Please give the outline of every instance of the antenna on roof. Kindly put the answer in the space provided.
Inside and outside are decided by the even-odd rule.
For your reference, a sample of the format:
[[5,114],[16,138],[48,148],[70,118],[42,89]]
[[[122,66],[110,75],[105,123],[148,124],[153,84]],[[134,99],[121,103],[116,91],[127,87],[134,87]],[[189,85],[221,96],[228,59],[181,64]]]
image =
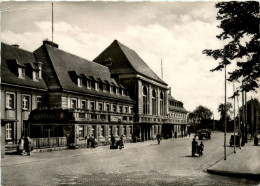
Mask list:
[[161,60],[161,77],[163,80],[163,68],[162,57]]
[[52,47],[53,45],[53,29],[54,31],[53,24],[53,2],[52,5]]

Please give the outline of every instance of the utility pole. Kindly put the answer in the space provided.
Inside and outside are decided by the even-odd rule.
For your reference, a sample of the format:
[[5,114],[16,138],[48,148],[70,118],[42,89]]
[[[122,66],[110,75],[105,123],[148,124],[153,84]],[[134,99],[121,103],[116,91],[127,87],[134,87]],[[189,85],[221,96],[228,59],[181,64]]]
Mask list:
[[245,90],[245,143],[247,143],[247,98],[246,94],[247,94]]
[[239,140],[239,147],[241,150],[241,136],[240,123],[240,115],[239,102],[239,95],[237,95],[237,99],[238,113],[238,126]]
[[[245,138],[244,140],[245,136],[244,135],[245,131],[244,122],[245,124],[245,119],[244,115],[245,117],[244,112],[244,91],[242,91],[242,130],[243,128],[242,133],[242,146],[246,145],[245,144]],[[242,86],[243,88],[243,84],[242,82]]]
[[226,130],[227,126],[225,125],[227,125],[226,118],[226,64],[224,64],[225,79],[225,109],[224,107],[225,111],[224,122],[225,126],[224,129],[225,127],[224,132],[224,160],[226,160]]
[[[236,153],[235,147],[236,143],[236,132],[235,134],[236,126],[236,121],[235,123],[236,117],[235,119],[236,114],[235,110],[235,95],[234,97],[234,153]],[[233,90],[234,96],[235,94],[235,84],[233,81]]]

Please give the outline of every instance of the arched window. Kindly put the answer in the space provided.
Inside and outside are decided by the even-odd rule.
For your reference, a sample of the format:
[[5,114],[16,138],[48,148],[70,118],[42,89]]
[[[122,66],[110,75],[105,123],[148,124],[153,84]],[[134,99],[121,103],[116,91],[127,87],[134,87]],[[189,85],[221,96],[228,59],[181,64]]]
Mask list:
[[143,114],[148,114],[148,96],[147,89],[144,85],[143,90]]
[[164,115],[164,98],[163,100],[164,96],[162,92],[160,94],[160,115]]
[[157,110],[156,103],[156,93],[154,89],[152,91],[152,113],[153,115],[157,115],[157,111],[156,113]]

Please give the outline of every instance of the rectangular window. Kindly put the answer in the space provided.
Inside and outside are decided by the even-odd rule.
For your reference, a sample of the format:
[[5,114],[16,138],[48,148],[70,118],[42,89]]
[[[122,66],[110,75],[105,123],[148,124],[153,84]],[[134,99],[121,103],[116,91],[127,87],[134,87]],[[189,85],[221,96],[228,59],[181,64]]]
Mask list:
[[14,102],[15,96],[15,94],[13,93],[6,93],[6,108],[11,109],[15,108],[14,107],[14,104],[15,100]]
[[117,105],[113,104],[113,112],[116,112],[117,110]]
[[91,118],[92,120],[96,120],[97,119],[97,115],[95,114],[91,114]]
[[106,87],[106,91],[110,92],[110,86],[107,82]]
[[86,100],[81,100],[81,107],[82,109],[86,109]]
[[106,111],[110,112],[110,104],[106,104]]
[[126,126],[123,126],[123,135],[126,136]]
[[103,103],[99,103],[99,111],[103,111]]
[[100,129],[100,137],[101,137],[105,136],[104,131],[104,126],[101,126]]
[[38,79],[37,72],[35,71],[32,72],[33,77],[33,81],[37,81]]
[[100,119],[103,120],[107,119],[106,118],[106,116],[104,115],[100,115]]
[[23,95],[22,104],[22,109],[25,110],[29,110],[30,108],[30,96],[28,95]]
[[127,117],[125,116],[123,116],[123,120],[126,121],[127,119]]
[[91,88],[95,89],[95,81],[93,79],[91,82]]
[[25,69],[23,68],[18,67],[18,77],[21,78],[25,78]]
[[91,102],[90,105],[90,110],[94,111],[95,109],[95,102]]
[[130,113],[133,114],[133,107],[130,108]]
[[125,106],[125,113],[128,113],[129,112],[128,107],[129,106]]
[[77,81],[78,87],[82,87],[82,78],[77,78]]
[[87,88],[91,88],[90,81],[88,80],[86,80]]
[[119,112],[122,113],[123,112],[123,108],[121,104],[119,107]]
[[85,118],[85,113],[79,113],[79,118]]
[[13,134],[12,136],[13,132],[13,131],[12,127],[13,129],[12,123],[7,123],[6,126],[6,138],[7,140],[11,140],[13,138]]
[[75,99],[71,99],[71,108],[75,108],[73,109],[77,108],[77,100]]
[[79,126],[79,136],[80,138],[84,138],[84,126]]
[[133,118],[131,117],[129,117],[129,121],[132,121]]
[[43,98],[41,96],[37,96],[37,109],[43,108]]
[[103,83],[101,82],[99,82],[99,89],[102,90],[103,90]]

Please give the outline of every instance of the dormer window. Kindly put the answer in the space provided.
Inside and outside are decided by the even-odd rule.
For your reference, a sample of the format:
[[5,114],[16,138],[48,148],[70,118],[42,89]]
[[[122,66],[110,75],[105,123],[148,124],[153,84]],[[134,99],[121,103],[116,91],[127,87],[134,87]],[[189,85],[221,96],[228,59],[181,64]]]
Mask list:
[[106,87],[106,91],[109,92],[110,92],[110,86],[107,82]]
[[103,84],[104,83],[100,82],[97,84],[99,85],[99,89],[102,90],[103,90]]
[[78,87],[82,87],[82,78],[78,77],[77,79],[77,83]]
[[21,78],[25,78],[25,69],[21,67],[18,67],[18,77]]
[[34,81],[38,81],[39,79],[39,73],[36,71],[32,71],[33,82]]
[[117,90],[116,86],[113,86],[113,93],[117,94],[116,93],[116,88]]

